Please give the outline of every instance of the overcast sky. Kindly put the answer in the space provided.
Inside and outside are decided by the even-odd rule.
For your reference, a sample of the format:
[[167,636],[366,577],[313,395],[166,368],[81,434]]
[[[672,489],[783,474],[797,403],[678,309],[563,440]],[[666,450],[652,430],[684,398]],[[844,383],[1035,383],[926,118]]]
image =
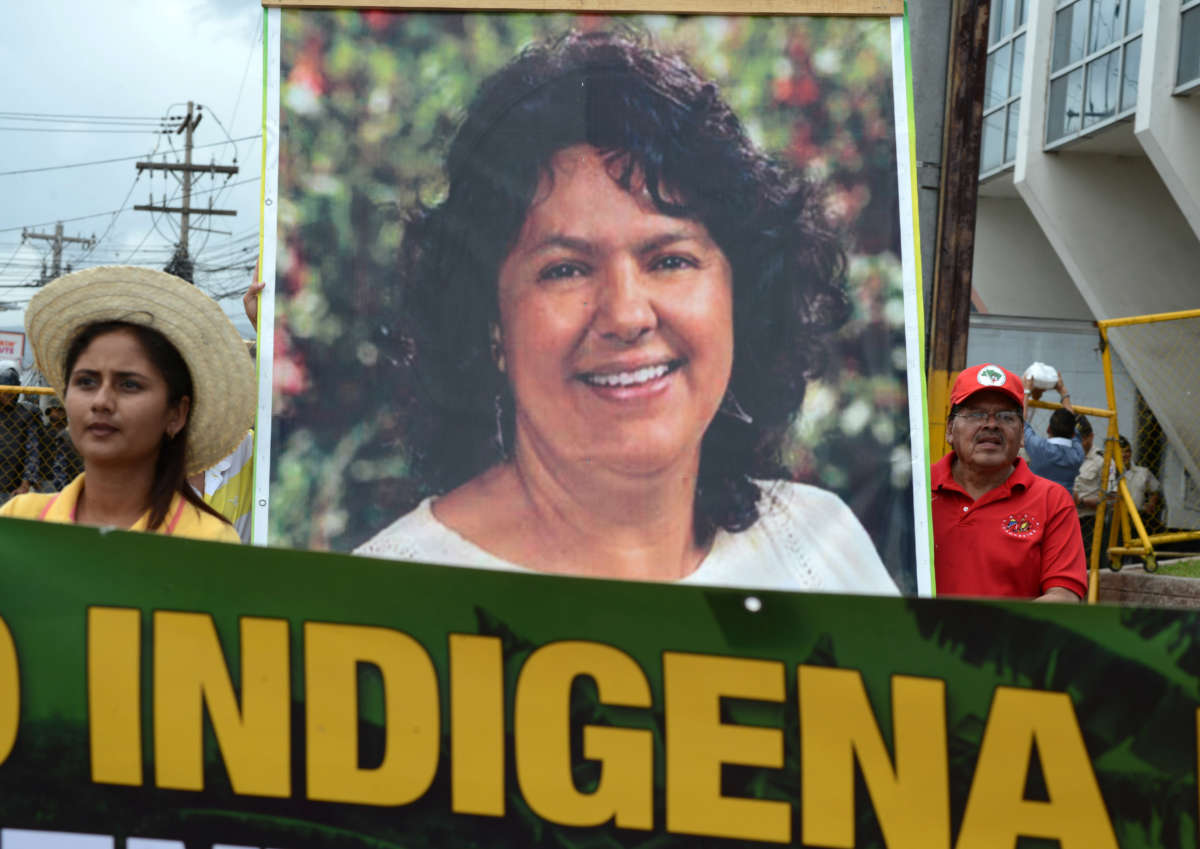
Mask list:
[[[191,232],[191,255],[198,265],[197,282],[212,295],[234,293],[220,301],[245,335],[251,335],[239,302],[257,251],[262,83],[262,10],[258,0],[41,0],[6,5],[4,38],[0,39],[0,69],[6,81],[0,101],[0,230],[0,329],[21,330],[23,310],[52,254],[49,240],[22,238],[22,229],[51,235],[60,219],[66,236],[98,239],[94,248],[65,244],[62,260],[76,268],[115,263],[163,267],[169,259],[179,234],[179,216],[132,210],[135,203],[178,204],[179,182],[171,173],[135,171],[136,159],[183,161],[183,135],[156,133],[157,119],[185,114],[187,100],[203,106],[203,117],[195,132],[195,163],[238,164],[235,177],[201,177],[193,188],[192,207],[206,205],[211,196],[217,209],[236,209],[237,216],[192,217],[192,225],[224,232]],[[59,167],[108,159],[121,161],[67,168]]]

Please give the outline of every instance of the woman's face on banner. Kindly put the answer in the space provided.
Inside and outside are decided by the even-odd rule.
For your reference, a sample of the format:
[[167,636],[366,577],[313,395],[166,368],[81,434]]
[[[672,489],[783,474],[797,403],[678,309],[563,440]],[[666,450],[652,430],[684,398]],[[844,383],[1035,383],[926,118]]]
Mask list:
[[504,368],[515,398],[518,442],[548,461],[592,461],[621,472],[652,472],[698,456],[701,437],[719,408],[729,380],[733,356],[732,279],[729,261],[699,221],[661,214],[637,178],[628,192],[613,180],[612,168],[595,148],[579,144],[558,152],[551,161],[551,178],[543,178],[516,242],[499,271],[500,337]]

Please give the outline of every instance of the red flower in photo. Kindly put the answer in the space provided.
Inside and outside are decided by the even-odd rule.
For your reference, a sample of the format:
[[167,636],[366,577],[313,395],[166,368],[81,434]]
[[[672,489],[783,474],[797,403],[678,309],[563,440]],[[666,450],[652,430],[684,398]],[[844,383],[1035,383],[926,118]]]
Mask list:
[[323,68],[324,46],[319,38],[309,38],[305,43],[298,56],[288,76],[287,85],[307,89],[313,95],[318,97],[324,94],[328,87]]

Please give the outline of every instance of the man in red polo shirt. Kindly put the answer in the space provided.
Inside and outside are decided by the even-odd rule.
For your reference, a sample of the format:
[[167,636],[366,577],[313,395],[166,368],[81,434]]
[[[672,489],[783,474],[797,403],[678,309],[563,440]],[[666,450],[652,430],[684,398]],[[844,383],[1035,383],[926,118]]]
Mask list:
[[936,586],[937,595],[1004,596],[1049,601],[1076,601],[1087,592],[1086,566],[1078,517],[1070,493],[1047,479],[1034,475],[1019,456],[1023,424],[1024,388],[1020,377],[992,363],[964,369],[953,385],[947,435],[952,451],[931,467]]

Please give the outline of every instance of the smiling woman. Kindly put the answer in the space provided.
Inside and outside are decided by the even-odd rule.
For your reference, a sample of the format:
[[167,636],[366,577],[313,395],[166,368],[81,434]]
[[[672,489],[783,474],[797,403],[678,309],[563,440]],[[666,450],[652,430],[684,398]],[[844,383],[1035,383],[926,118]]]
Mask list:
[[827,333],[845,320],[844,260],[812,186],[756,148],[716,89],[679,56],[655,49],[633,32],[574,33],[533,45],[482,83],[448,151],[446,200],[409,215],[398,270],[413,398],[404,407],[415,465],[433,492],[418,507],[357,549],[361,554],[496,568],[760,587],[894,593],[896,589],[859,522],[835,495],[785,479],[779,445],[811,375],[819,372]]

